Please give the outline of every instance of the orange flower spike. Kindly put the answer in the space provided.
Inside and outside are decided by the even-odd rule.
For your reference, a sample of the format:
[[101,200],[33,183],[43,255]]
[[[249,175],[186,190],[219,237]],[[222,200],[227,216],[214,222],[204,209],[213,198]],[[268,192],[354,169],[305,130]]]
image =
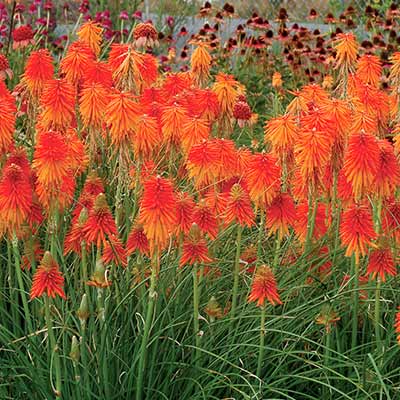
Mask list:
[[359,58],[357,66],[356,77],[364,83],[369,84],[375,87],[378,87],[380,79],[382,75],[382,65],[380,59],[376,55],[366,54]]
[[286,108],[286,113],[294,116],[297,117],[303,112],[307,112],[308,110],[307,101],[304,97],[303,95],[304,94],[299,91],[294,91],[296,92],[290,92],[290,94],[294,95],[294,97],[291,102],[290,102]]
[[80,28],[77,32],[77,34],[80,40],[88,45],[97,57],[99,56],[101,48],[102,36],[103,29],[101,27],[98,23],[91,21],[86,21]]
[[142,226],[136,223],[132,228],[127,240],[126,247],[127,255],[130,256],[136,251],[143,255],[149,256],[150,252],[149,243],[146,234],[145,234]]
[[393,238],[398,245],[400,242],[400,231],[399,227],[400,223],[400,203],[393,200],[389,200],[384,208],[382,216],[382,231],[387,235]]
[[343,169],[339,171],[337,189],[338,198],[341,200],[342,204],[347,206],[348,205],[353,202],[353,192],[351,183],[348,182],[346,177],[344,174]]
[[262,265],[256,269],[251,288],[251,291],[247,302],[255,302],[258,307],[264,306],[265,300],[269,301],[272,306],[283,304],[280,298],[275,277],[270,267],[265,265]]
[[177,212],[177,221],[176,232],[178,236],[181,233],[186,234],[189,232],[192,225],[193,219],[193,211],[195,207],[195,203],[192,196],[185,192],[180,192],[177,196],[176,210]]
[[34,99],[38,100],[42,93],[45,83],[53,78],[54,72],[53,59],[48,50],[46,49],[41,49],[36,51],[31,52],[27,60],[24,73],[23,75],[23,79],[26,83],[29,90]]
[[225,192],[219,192],[215,187],[211,188],[205,193],[204,198],[206,204],[214,215],[217,216],[217,221],[223,223],[223,216],[225,213],[228,199],[229,195],[229,191]]
[[324,172],[324,168],[329,160],[331,155],[332,142],[332,138],[328,135],[326,131],[318,130],[315,128],[310,129],[301,129],[298,140],[295,146],[295,157],[300,169],[300,173],[306,183],[311,184],[314,189],[322,180]]
[[378,144],[380,149],[379,158],[379,162],[377,172],[375,178],[375,183],[373,184],[372,191],[378,194],[382,198],[387,198],[391,196],[396,190],[400,182],[400,169],[398,161],[395,156],[393,146],[385,139],[379,140]]
[[67,81],[76,87],[79,83],[83,76],[85,70],[87,70],[90,64],[92,64],[95,60],[95,55],[89,46],[84,42],[80,41],[76,41],[69,46],[65,57],[61,60],[60,65],[60,71],[64,74]]
[[375,137],[368,133],[362,132],[357,134],[352,134],[349,139],[348,147],[345,155],[343,171],[346,178],[353,188],[353,193],[356,199],[360,198],[370,190],[377,174],[379,166],[379,157],[380,152],[378,143]]
[[217,219],[213,211],[207,204],[203,198],[194,209],[193,218],[193,222],[199,227],[201,231],[208,235],[211,240],[216,239],[218,232],[218,228]]
[[236,97],[240,94],[244,93],[245,89],[242,85],[233,78],[233,76],[222,73],[219,73],[216,77],[216,81],[213,86],[212,90],[216,93],[222,115],[228,116],[232,116],[233,110],[234,105],[236,101]]
[[[306,104],[310,104],[315,106],[322,107],[329,105],[330,101],[328,93],[318,84],[312,83],[313,84],[305,85],[301,90],[300,95],[306,103]],[[307,108],[302,111],[307,111],[308,106]]]
[[180,267],[184,267],[185,265],[204,264],[212,263],[212,259],[210,258],[207,243],[205,239],[201,236],[200,231],[196,225],[193,225],[189,234],[185,239],[183,243],[182,253],[181,258],[179,264]]
[[378,276],[382,282],[386,282],[386,275],[392,276],[396,276],[397,272],[392,253],[388,247],[383,249],[377,249],[372,251],[369,256],[369,260],[366,273],[372,276],[372,279],[377,279]]
[[157,81],[159,75],[158,68],[159,68],[158,61],[156,57],[150,54],[143,54],[142,62],[138,64],[138,67],[142,81],[139,86],[140,86],[140,92],[142,92],[145,88],[149,87]]
[[278,166],[276,157],[270,154],[260,153],[252,156],[245,176],[249,191],[250,197],[257,207],[266,208],[272,201],[279,191],[281,182],[281,168]]
[[92,61],[87,65],[86,69],[82,72],[83,74],[82,80],[84,86],[89,86],[93,84],[101,84],[105,89],[110,90],[113,84],[112,74],[110,66],[106,62],[102,61]]
[[53,131],[47,132],[39,132],[36,143],[32,165],[35,170],[36,170],[39,182],[46,185],[59,184],[67,174],[70,167],[69,163],[68,148],[65,138],[61,133]]
[[32,187],[29,178],[20,166],[13,163],[4,168],[0,182],[0,213],[2,221],[7,225],[11,232],[14,230],[18,230],[23,222],[26,221],[31,211],[32,203]]
[[133,146],[135,157],[143,159],[149,159],[156,150],[159,145],[161,145],[162,137],[157,119],[146,114],[142,114],[136,121],[134,128],[134,133]]
[[378,122],[376,116],[368,114],[362,106],[361,108],[355,109],[353,113],[352,126],[351,124],[350,132],[361,132],[363,131],[369,134],[375,135],[378,130]]
[[189,178],[194,179],[196,188],[201,188],[214,183],[219,167],[219,159],[217,150],[211,140],[204,140],[202,143],[192,146],[188,154],[187,163],[188,174]]
[[251,227],[254,223],[255,216],[251,205],[251,201],[249,195],[243,188],[240,184],[236,183],[232,187],[230,191],[225,212],[224,221],[226,224],[237,223],[243,227]]
[[166,77],[163,83],[161,90],[161,94],[163,98],[172,98],[178,94],[182,93],[182,92],[186,91],[192,87],[193,83],[192,77],[186,73],[178,72],[180,73],[169,73]]
[[353,71],[355,63],[357,59],[358,48],[359,46],[353,33],[340,33],[336,36],[337,38],[334,45],[336,52],[336,62],[335,69],[344,69],[348,71]]
[[41,124],[44,129],[57,129],[64,130],[70,126],[75,116],[75,91],[72,85],[64,79],[54,79],[46,82],[40,101],[43,110],[41,114]]
[[295,204],[293,198],[289,194],[283,193],[275,197],[267,211],[266,216],[266,226],[270,231],[270,233],[274,233],[278,235],[279,239],[283,239],[284,236],[289,234],[289,227],[294,226],[297,220],[297,213]]
[[92,83],[82,89],[80,98],[79,103],[79,108],[82,119],[83,126],[86,128],[90,127],[95,128],[101,128],[104,120],[105,111],[109,102],[109,93],[107,89],[105,89],[103,85],[99,83]]
[[111,236],[104,247],[102,256],[102,260],[105,264],[109,264],[113,263],[122,267],[126,268],[128,264],[127,259],[127,254],[125,249],[120,239],[116,237]]
[[4,95],[0,94],[0,156],[10,150],[10,146],[12,145],[14,137],[16,118],[16,109],[14,99],[8,96],[9,92],[5,90]]
[[366,255],[368,250],[368,246],[374,246],[372,241],[376,239],[376,234],[373,227],[373,223],[371,213],[368,207],[359,205],[353,205],[343,212],[340,225],[340,235],[343,246],[346,246],[346,250],[345,255],[349,257],[354,253],[356,260],[358,265],[360,256]]
[[30,294],[31,301],[33,298],[41,297],[45,292],[49,298],[50,297],[55,298],[57,295],[64,299],[66,299],[63,287],[64,287],[64,278],[62,274],[59,269],[59,266],[50,253],[51,252],[46,251],[42,259],[40,264],[35,273],[33,277],[32,286]]
[[210,126],[206,119],[199,118],[195,117],[191,117],[186,121],[182,127],[181,146],[185,154],[188,154],[193,145],[200,143],[204,140],[208,139],[210,135]]
[[212,57],[207,50],[208,44],[200,42],[192,54],[190,62],[191,62],[191,70],[193,74],[198,85],[205,84],[208,80],[210,76],[210,70]]
[[389,79],[392,85],[397,88],[398,91],[400,87],[400,52],[394,52],[389,61],[393,64],[392,65],[390,69]]
[[164,247],[175,228],[177,222],[176,207],[176,199],[171,181],[167,179],[153,176],[148,179],[144,184],[143,194],[140,205],[139,217],[139,221],[143,226],[144,231],[149,241],[151,252],[156,249],[160,250]]
[[134,97],[129,93],[117,92],[112,95],[111,94],[109,103],[106,109],[105,120],[110,129],[110,133],[112,144],[118,146],[127,141],[132,139],[132,137],[137,118],[140,114],[140,105],[134,101]]
[[356,100],[357,100],[361,103],[357,105],[357,101],[354,102],[360,111],[364,110],[372,117],[383,123],[386,122],[390,112],[389,98],[386,93],[380,90],[369,85],[364,84],[360,82],[361,83],[356,84],[355,91]]
[[79,138],[76,129],[68,129],[65,133],[65,141],[67,145],[68,150],[69,162],[69,166],[71,170],[75,173],[80,173],[85,171],[89,161],[85,150],[85,146],[81,139]]
[[162,109],[161,120],[161,124],[163,136],[164,141],[170,146],[176,146],[180,144],[181,140],[182,132],[182,128],[189,119],[187,110],[176,102],[171,105],[166,106]]
[[82,192],[81,196],[97,197],[100,193],[104,193],[105,192],[103,182],[101,178],[97,176],[96,172],[91,171],[88,175],[85,182]]
[[48,185],[39,181],[38,181],[35,189],[41,204],[48,212],[53,208],[56,207],[61,211],[67,207],[70,206],[74,198],[74,196],[76,185],[75,177],[69,169],[64,177],[58,182],[53,182],[52,184]]
[[109,56],[109,62],[112,72],[113,79],[117,88],[129,91],[140,91],[144,80],[141,72],[145,70],[145,60],[144,55],[135,51],[132,47],[122,44],[112,44]]
[[[88,216],[88,211],[85,207],[81,207],[79,213],[76,218],[72,220],[70,229],[65,237],[64,244],[64,256],[72,252],[77,253],[75,254],[81,255],[82,247],[82,243],[85,239],[85,235],[83,229],[86,223]],[[90,247],[86,244],[87,251]]]
[[341,140],[345,137],[347,137],[350,129],[352,116],[352,111],[347,101],[338,99],[332,99],[329,105],[324,106],[323,110],[331,121],[333,130],[336,140]]
[[108,65],[112,73],[113,75],[117,69],[120,67],[127,55],[129,49],[129,45],[127,44],[117,43],[113,43],[110,48],[110,51],[108,61]]
[[193,106],[188,109],[193,112],[198,114],[201,118],[204,118],[209,121],[214,121],[218,117],[220,109],[218,99],[216,93],[209,89],[202,90],[198,89],[193,97]]
[[102,193],[97,196],[92,209],[83,230],[87,243],[96,245],[97,247],[106,246],[108,239],[113,236],[115,237],[119,234],[113,217],[107,203],[105,195]]
[[218,155],[218,162],[216,166],[216,172],[215,170],[217,180],[220,181],[231,178],[235,175],[237,163],[237,153],[234,141],[229,139],[220,138],[216,138],[211,141],[212,145],[215,149]]
[[278,155],[282,158],[286,152],[293,148],[298,136],[298,130],[296,121],[295,117],[287,113],[286,115],[270,119],[266,124],[264,130],[265,135],[264,138],[265,142],[271,142],[274,153]]

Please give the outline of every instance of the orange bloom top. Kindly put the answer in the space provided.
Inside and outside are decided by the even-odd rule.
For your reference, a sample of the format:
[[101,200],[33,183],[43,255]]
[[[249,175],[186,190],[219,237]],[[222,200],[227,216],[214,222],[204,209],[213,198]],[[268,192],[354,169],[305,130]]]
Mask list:
[[64,137],[61,133],[53,131],[43,132],[39,132],[35,148],[34,157],[32,164],[37,173],[38,181],[45,185],[50,186],[54,184],[59,184],[68,173],[70,166],[68,148]]
[[277,233],[279,238],[281,239],[289,233],[289,227],[294,225],[297,219],[296,207],[292,197],[288,194],[284,193],[275,197],[267,211],[266,216],[266,225],[269,229],[271,233]]
[[377,238],[374,230],[372,218],[369,208],[365,206],[353,205],[347,210],[343,212],[340,227],[340,235],[343,245],[347,247],[345,255],[349,257],[354,253],[355,255],[357,265],[359,262],[360,255],[363,256],[367,254],[368,246],[373,245],[372,241]]
[[388,247],[383,249],[379,249],[373,250],[369,256],[369,260],[366,273],[371,275],[374,280],[379,276],[383,283],[386,281],[386,275],[396,276],[397,272],[392,253]]
[[350,70],[353,68],[357,58],[358,48],[358,44],[355,37],[353,33],[339,33],[336,40],[334,45],[336,50],[336,68],[344,68]]
[[95,61],[95,55],[89,46],[84,42],[80,41],[76,41],[69,46],[65,57],[61,60],[60,65],[60,70],[65,76],[66,80],[74,86],[78,85],[79,82],[83,76],[85,70],[87,70],[89,65]]
[[65,130],[70,126],[75,117],[75,91],[73,86],[65,79],[54,79],[47,82],[44,87],[42,96],[40,100],[43,110],[41,114],[41,124],[44,129],[56,129]]
[[210,66],[212,58],[207,50],[208,45],[200,42],[197,47],[193,52],[191,58],[191,62],[192,72],[196,80],[199,85],[207,81],[210,75],[209,74]]
[[11,233],[14,230],[18,230],[23,222],[26,221],[31,211],[32,203],[32,188],[29,177],[21,167],[13,163],[4,168],[0,182],[0,220],[7,225]]
[[272,154],[260,153],[252,156],[250,161],[248,167],[245,177],[246,182],[249,189],[249,193],[250,197],[257,207],[264,208],[270,204],[279,191],[281,182],[281,169],[277,164],[277,160]]
[[364,195],[370,190],[375,178],[379,165],[379,146],[375,137],[368,133],[363,132],[352,134],[349,139],[349,142],[345,157],[343,170],[347,180],[352,185],[355,198],[359,198]]
[[35,51],[31,52],[26,63],[23,79],[26,83],[29,90],[31,94],[35,99],[39,99],[42,93],[45,83],[53,78],[54,72],[53,60],[48,50],[46,49],[42,49]]
[[273,150],[277,155],[283,156],[288,150],[292,149],[297,139],[298,135],[298,130],[295,117],[287,113],[286,115],[270,119],[266,124],[264,130],[265,134],[264,138],[266,142],[269,141],[271,142]]
[[257,268],[252,284],[251,291],[248,300],[250,302],[256,302],[259,307],[264,306],[265,300],[269,301],[271,305],[275,306],[276,305],[283,304],[278,293],[277,285],[274,274],[269,266],[263,265]]
[[64,285],[64,278],[60,272],[58,263],[54,259],[52,255],[47,251],[44,255],[41,262],[34,275],[30,294],[30,298],[33,299],[37,297],[41,297],[45,292],[49,298],[50,297],[55,298],[57,295],[64,299],[66,298],[63,287]]
[[151,252],[157,248],[160,250],[165,246],[176,225],[177,220],[176,209],[176,199],[173,188],[172,182],[167,179],[158,177],[150,177],[144,184],[143,196],[140,204],[139,221],[143,226],[144,231],[149,241]]
[[380,59],[376,55],[366,54],[359,58],[357,67],[356,76],[358,78],[363,82],[367,84],[370,84],[375,87],[378,87],[379,83],[382,73],[382,67]]
[[77,32],[79,39],[87,44],[92,50],[96,56],[99,56],[101,47],[102,37],[102,32],[103,30],[98,23],[91,21],[86,21],[80,28]]
[[252,208],[250,198],[247,192],[243,188],[240,184],[236,183],[232,187],[230,191],[225,212],[224,221],[227,225],[228,224],[235,222],[242,226],[246,226],[251,227],[254,223],[254,212]]

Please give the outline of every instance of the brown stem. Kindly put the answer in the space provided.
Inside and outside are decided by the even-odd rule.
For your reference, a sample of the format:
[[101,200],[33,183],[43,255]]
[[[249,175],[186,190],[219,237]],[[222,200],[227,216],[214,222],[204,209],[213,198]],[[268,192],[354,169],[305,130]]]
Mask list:
[[11,38],[14,27],[14,18],[16,6],[16,0],[14,0],[12,5],[12,9],[10,19],[10,25],[8,37],[7,48],[6,55],[8,55],[10,47],[11,42]]

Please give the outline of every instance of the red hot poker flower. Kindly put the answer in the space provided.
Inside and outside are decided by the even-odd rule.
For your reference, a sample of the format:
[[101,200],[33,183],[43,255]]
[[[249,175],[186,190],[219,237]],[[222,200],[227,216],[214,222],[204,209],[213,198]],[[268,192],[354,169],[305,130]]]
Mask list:
[[225,212],[225,217],[224,219],[227,224],[234,222],[236,222],[242,226],[246,226],[251,227],[254,223],[254,212],[251,205],[251,201],[247,192],[243,188],[240,184],[236,183],[232,187],[230,191]]
[[345,255],[350,257],[354,252],[356,259],[356,263],[358,264],[360,255],[363,256],[367,253],[368,246],[373,245],[372,241],[377,237],[373,227],[372,217],[368,207],[360,205],[353,205],[347,210],[343,212],[340,228],[340,235],[343,245],[347,247]]
[[139,221],[143,226],[144,231],[150,243],[150,248],[152,252],[155,248],[162,249],[168,240],[175,227],[177,221],[176,210],[176,199],[171,181],[158,176],[156,177],[150,177],[144,184],[144,191],[140,206]]
[[367,268],[367,274],[372,275],[372,278],[375,279],[379,276],[383,283],[386,281],[386,275],[395,276],[397,272],[394,262],[392,253],[390,249],[386,248],[387,249],[377,249],[371,252],[369,258],[369,262]]
[[268,300],[273,306],[277,305],[282,304],[278,293],[277,284],[273,273],[270,267],[263,265],[257,268],[252,284],[251,291],[248,300],[250,302],[256,302],[258,306],[264,306],[265,300]]
[[66,298],[63,287],[64,285],[64,278],[59,270],[59,266],[51,254],[47,251],[44,255],[41,262],[34,275],[30,294],[30,298],[33,299],[37,297],[41,297],[45,292],[49,298],[50,297],[54,298],[58,295],[64,299]]

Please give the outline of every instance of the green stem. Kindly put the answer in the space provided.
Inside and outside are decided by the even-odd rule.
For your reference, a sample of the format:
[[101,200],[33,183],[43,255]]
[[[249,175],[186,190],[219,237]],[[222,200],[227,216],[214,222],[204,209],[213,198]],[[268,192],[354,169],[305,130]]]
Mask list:
[[49,340],[49,351],[52,356],[54,353],[54,361],[56,376],[56,385],[54,390],[56,397],[61,397],[61,368],[58,350],[58,348],[54,334],[52,322],[50,312],[50,300],[48,296],[45,296],[45,314],[47,329]]
[[[324,338],[325,339],[324,356],[324,365],[326,369],[329,369],[330,359],[331,338],[332,333],[331,328],[332,327],[330,327],[326,330]],[[324,397],[322,398],[328,398],[329,396],[329,392],[327,386],[324,385],[323,387]]]
[[[12,245],[10,240],[7,240],[7,263],[8,275],[7,279],[9,290],[9,294],[11,301],[11,303],[15,305],[18,304],[18,299],[13,280],[13,276],[12,249]],[[17,312],[17,307],[13,306],[11,308],[12,320],[14,321],[13,328],[13,332],[16,333],[17,327],[20,327],[19,315]]]
[[381,322],[380,309],[380,297],[381,285],[381,281],[378,276],[375,292],[375,311],[374,315],[375,333],[378,352],[382,349],[381,336],[381,330],[380,326]]
[[199,334],[200,330],[199,325],[199,287],[198,268],[196,264],[193,267],[193,317],[194,321],[193,322],[194,326],[195,342],[196,349],[195,350],[195,363],[197,366],[200,358],[200,340],[201,338]]
[[260,332],[260,342],[258,358],[257,371],[256,375],[260,378],[261,376],[261,372],[263,364],[264,351],[265,345],[264,346],[265,341],[265,337],[266,333],[265,328],[266,306],[264,304],[261,309],[261,313]]
[[353,306],[352,329],[352,352],[357,345],[358,325],[358,320],[359,298],[359,266],[358,262],[353,254],[352,261],[352,267],[354,275],[354,283],[353,302]]
[[236,250],[234,266],[233,272],[234,276],[233,290],[232,295],[231,319],[231,327],[232,329],[234,318],[235,318],[236,310],[238,299],[239,279],[240,267],[240,258],[241,246],[242,228],[239,224],[237,228],[236,245]]
[[262,239],[264,234],[265,220],[265,214],[264,210],[261,209],[260,212],[260,223],[258,235],[257,250],[257,265],[263,264],[262,263]]
[[12,246],[14,258],[16,275],[20,291],[25,317],[28,327],[29,332],[33,333],[33,329],[27,299],[23,281],[22,276],[20,262],[20,255],[18,245],[18,240],[14,233],[14,237],[12,242]]
[[154,252],[151,267],[150,287],[149,290],[147,310],[144,328],[144,331],[141,344],[140,351],[138,369],[138,376],[136,396],[136,400],[142,400],[143,384],[146,356],[153,315],[156,299],[156,285],[157,273],[159,269],[159,257],[157,248]]
[[317,198],[314,203],[313,201],[313,197],[310,189],[309,193],[308,204],[308,214],[307,229],[307,233],[305,245],[305,249],[304,253],[306,257],[310,251],[311,243],[314,231],[316,215],[318,207],[318,202]]
[[87,284],[89,277],[88,279],[87,260],[87,255],[86,242],[82,240],[81,247],[81,267],[82,274],[81,278],[83,287],[86,295],[87,296],[88,304],[90,304],[90,292],[89,287]]
[[273,272],[276,273],[278,268],[279,263],[279,259],[281,243],[281,239],[279,236],[279,234],[278,233],[275,242],[274,256],[273,265]]

